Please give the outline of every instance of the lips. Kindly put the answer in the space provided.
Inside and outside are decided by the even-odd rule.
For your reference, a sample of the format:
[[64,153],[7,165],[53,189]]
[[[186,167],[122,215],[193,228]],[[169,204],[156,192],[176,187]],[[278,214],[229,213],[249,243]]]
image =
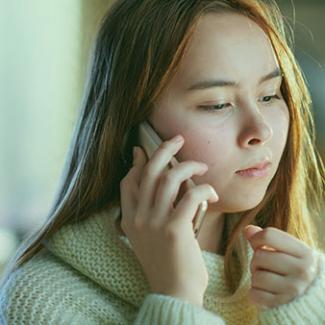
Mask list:
[[271,163],[268,161],[263,161],[265,162],[258,163],[249,167],[245,169],[236,171],[236,174],[242,177],[250,179],[263,178],[269,175],[269,167]]
[[241,170],[236,171],[236,173],[244,171],[257,170],[263,170],[271,164],[269,161],[263,161],[265,162],[258,163],[252,166],[245,168]]

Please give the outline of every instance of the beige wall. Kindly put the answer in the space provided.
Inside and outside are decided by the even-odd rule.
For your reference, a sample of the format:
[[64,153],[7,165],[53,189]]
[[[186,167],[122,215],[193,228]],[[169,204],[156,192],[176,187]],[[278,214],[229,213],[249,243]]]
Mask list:
[[72,134],[72,130],[81,101],[88,57],[88,51],[97,20],[110,1],[62,0],[49,1],[37,0],[12,0],[2,4],[0,12],[1,37],[0,62],[0,144],[1,148],[0,165],[0,267],[13,251],[20,237],[14,237],[17,232],[20,236],[42,224],[50,207],[61,174],[67,148]]

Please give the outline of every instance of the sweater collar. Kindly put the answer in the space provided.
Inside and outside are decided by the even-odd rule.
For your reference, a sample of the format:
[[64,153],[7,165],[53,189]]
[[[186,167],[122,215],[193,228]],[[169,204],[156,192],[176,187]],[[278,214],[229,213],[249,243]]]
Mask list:
[[[55,255],[105,289],[136,307],[140,306],[146,294],[150,292],[149,284],[140,264],[135,255],[132,247],[127,237],[119,234],[116,229],[114,223],[120,212],[120,207],[114,207],[107,211],[101,212],[76,223],[65,225],[53,235],[48,241],[46,245],[47,249]],[[209,276],[209,281],[205,296],[213,296],[224,303],[237,301],[247,294],[250,284],[250,273],[248,264],[252,257],[252,250],[247,241],[241,234],[240,245],[242,252],[241,256],[245,255],[249,258],[242,259],[242,264],[245,271],[241,278],[239,287],[234,294],[230,294],[226,289],[224,277],[224,257],[202,249],[202,254]]]

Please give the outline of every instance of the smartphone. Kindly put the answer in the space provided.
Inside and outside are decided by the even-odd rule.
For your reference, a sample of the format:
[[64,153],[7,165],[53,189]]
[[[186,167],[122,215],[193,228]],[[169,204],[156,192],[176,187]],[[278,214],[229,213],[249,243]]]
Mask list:
[[[146,120],[139,125],[139,145],[143,148],[147,155],[149,160],[153,154],[159,146],[163,141],[162,140],[153,128],[150,123]],[[199,205],[192,223],[193,223],[193,229],[196,239],[202,226],[203,221],[208,205],[207,200],[203,200]],[[170,163],[168,165],[169,169],[175,166],[179,163],[175,157],[173,156]],[[186,182],[189,187],[192,188],[196,186],[192,179],[188,179]]]

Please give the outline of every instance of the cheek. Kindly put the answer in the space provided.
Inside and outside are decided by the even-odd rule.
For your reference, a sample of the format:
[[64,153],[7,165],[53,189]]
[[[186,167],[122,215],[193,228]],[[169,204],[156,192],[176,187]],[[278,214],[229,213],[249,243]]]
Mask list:
[[230,151],[233,146],[230,142],[230,140],[224,140],[226,139],[230,139],[229,135],[228,135],[223,132],[210,131],[205,131],[205,132],[198,128],[197,130],[190,130],[186,132],[182,132],[185,138],[185,142],[181,150],[176,154],[176,158],[180,161],[193,160],[206,163],[209,167],[208,175],[209,171],[217,169],[221,171],[225,169],[229,162],[228,157],[230,157]]
[[279,111],[271,117],[273,132],[273,148],[274,154],[279,155],[281,155],[285,146],[287,139],[289,127],[289,121],[290,119],[288,110],[286,106],[283,109]]

